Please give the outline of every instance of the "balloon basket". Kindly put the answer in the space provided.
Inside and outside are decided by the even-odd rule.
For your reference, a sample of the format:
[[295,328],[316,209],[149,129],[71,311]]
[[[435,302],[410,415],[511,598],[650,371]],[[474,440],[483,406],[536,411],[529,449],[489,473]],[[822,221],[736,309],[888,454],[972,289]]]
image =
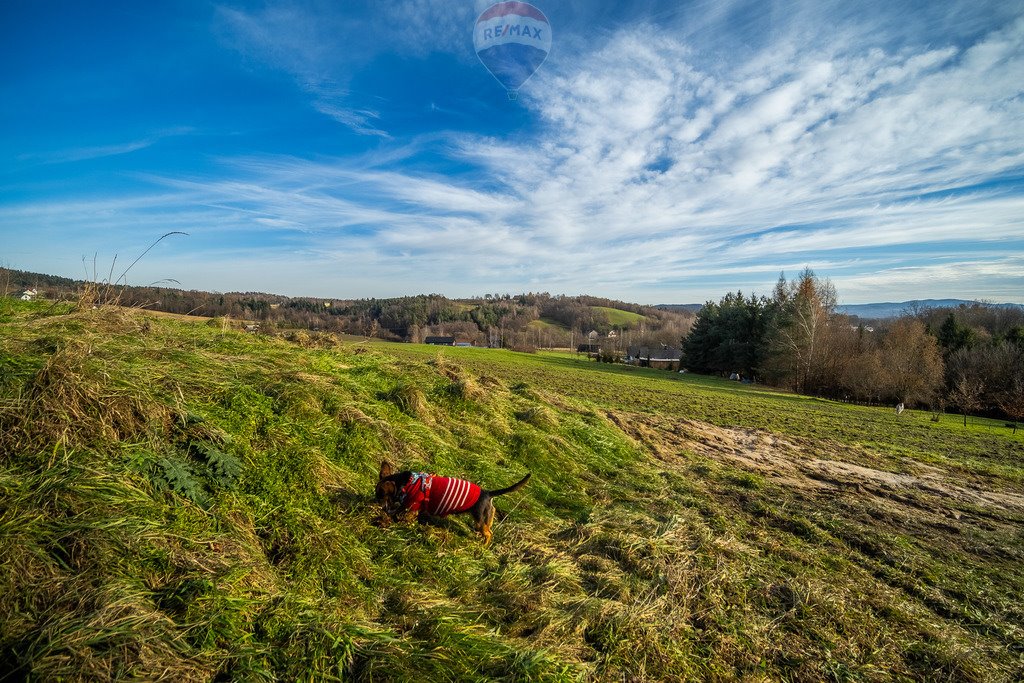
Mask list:
[[512,101],[516,101],[518,98],[518,92],[513,90],[508,90],[507,92],[508,100]]

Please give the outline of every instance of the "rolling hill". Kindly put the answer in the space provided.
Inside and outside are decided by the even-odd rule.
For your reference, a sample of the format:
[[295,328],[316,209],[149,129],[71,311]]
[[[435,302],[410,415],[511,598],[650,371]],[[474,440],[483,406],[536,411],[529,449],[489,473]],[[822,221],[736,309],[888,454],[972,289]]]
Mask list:
[[[330,334],[292,331],[281,337],[238,333],[217,320],[186,322],[113,307],[87,308],[0,299],[0,667],[19,680],[405,680],[664,681],[697,680],[1021,680],[1024,645],[1024,552],[1019,541],[1024,515],[1024,440],[996,421],[944,417],[846,405],[710,378],[587,362],[572,355],[342,341]],[[484,547],[464,517],[388,524],[371,497],[382,459],[413,469],[462,476],[494,489],[534,474],[524,490],[499,499],[494,545]]]
[[[102,301],[178,314],[192,314],[259,321],[262,325],[373,336],[394,341],[413,341],[428,336],[451,336],[480,345],[491,345],[496,337],[509,348],[527,348],[541,341],[548,346],[566,347],[575,336],[595,330],[600,333],[638,327],[642,322],[647,343],[669,342],[675,344],[689,327],[693,316],[687,311],[672,311],[585,295],[571,296],[537,293],[494,295],[458,300],[435,294],[354,300],[286,296],[256,292],[216,293],[164,287],[126,287],[80,281],[0,268],[0,295],[36,286],[42,298],[77,301],[85,290],[95,293]],[[536,332],[544,332],[539,341]]]
[[604,316],[610,326],[618,328],[627,328],[637,326],[642,323],[649,322],[647,317],[639,313],[606,306],[593,306],[592,309],[599,314]]

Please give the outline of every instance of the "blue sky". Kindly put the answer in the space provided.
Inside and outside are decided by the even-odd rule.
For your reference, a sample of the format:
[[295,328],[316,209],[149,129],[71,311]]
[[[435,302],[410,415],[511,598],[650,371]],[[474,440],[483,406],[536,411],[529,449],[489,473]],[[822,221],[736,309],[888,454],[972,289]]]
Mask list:
[[1024,6],[1015,2],[795,2],[536,0],[550,21],[553,40],[548,59],[512,102],[473,52],[473,25],[490,2],[431,0],[287,2],[61,2],[4,0],[0,16],[0,265],[73,277],[105,277],[116,256],[115,275],[166,231],[189,232],[160,242],[127,276],[131,285],[173,278],[184,288],[349,298],[437,292],[453,297],[510,292],[588,293],[644,303],[700,302],[737,289],[767,293],[782,270],[792,276],[806,265],[835,282],[842,303],[951,297],[1024,302]]

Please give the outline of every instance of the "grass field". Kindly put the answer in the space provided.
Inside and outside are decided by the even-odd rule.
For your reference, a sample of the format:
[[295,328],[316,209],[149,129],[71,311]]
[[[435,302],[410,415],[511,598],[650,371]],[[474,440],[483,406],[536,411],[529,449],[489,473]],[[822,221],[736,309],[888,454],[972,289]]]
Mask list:
[[553,320],[545,318],[539,318],[541,319],[531,321],[528,325],[529,328],[544,330],[551,330],[561,332],[568,334],[571,330],[563,324]]
[[[593,363],[575,356],[340,341],[328,335],[297,333],[288,341],[115,309],[90,311],[0,299],[0,669],[12,680],[288,680],[461,681],[891,680],[1012,681],[1024,679],[1024,437],[993,421],[960,418],[844,405],[708,378]],[[405,467],[463,476],[495,489],[534,473],[526,489],[499,500],[494,545],[484,548],[464,517],[386,525],[370,499],[382,457]]]
[[592,306],[591,308],[596,311],[605,315],[608,321],[612,326],[624,328],[633,327],[645,321],[646,317],[639,314],[610,307]]

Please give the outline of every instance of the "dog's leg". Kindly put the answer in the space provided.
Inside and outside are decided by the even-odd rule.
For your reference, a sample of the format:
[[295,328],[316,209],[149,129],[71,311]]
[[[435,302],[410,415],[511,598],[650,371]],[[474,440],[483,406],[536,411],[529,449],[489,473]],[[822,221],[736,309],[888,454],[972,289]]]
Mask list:
[[492,532],[491,528],[495,514],[495,509],[493,504],[489,499],[483,511],[483,517],[480,526],[480,531],[484,537],[486,546],[490,545],[492,538]]

